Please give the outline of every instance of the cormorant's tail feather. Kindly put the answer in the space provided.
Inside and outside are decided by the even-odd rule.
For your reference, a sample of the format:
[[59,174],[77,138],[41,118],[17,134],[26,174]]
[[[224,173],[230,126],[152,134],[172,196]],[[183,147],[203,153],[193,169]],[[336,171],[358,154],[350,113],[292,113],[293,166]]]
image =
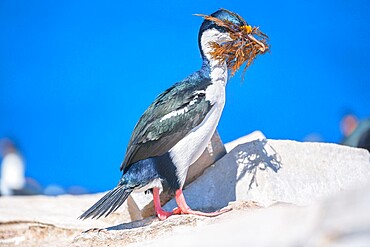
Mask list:
[[123,185],[119,185],[110,191],[105,195],[85,212],[80,216],[77,218],[81,219],[94,218],[92,219],[97,218],[97,219],[104,215],[106,217],[111,213],[117,210],[124,202],[133,190],[125,188],[124,187]]

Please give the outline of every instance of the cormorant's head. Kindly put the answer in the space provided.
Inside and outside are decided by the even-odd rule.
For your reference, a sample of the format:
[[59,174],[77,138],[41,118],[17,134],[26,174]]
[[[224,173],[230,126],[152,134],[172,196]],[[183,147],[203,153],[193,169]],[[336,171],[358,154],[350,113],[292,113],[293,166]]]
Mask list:
[[[199,41],[201,41],[201,38],[206,35],[210,32],[216,33],[217,30],[217,35],[212,35],[213,42],[222,42],[224,38],[225,39],[230,40],[229,34],[229,30],[210,19],[205,18],[205,19],[200,28],[199,33]],[[248,25],[245,20],[235,13],[232,12],[224,9],[220,9],[209,16],[216,18],[222,22],[229,22],[238,27],[247,26],[249,26]],[[201,16],[207,16],[205,15],[198,15]]]
[[210,15],[199,15],[205,19],[200,28],[198,37],[198,41],[201,54],[204,59],[211,60],[217,60],[226,61],[228,66],[232,70],[233,74],[245,61],[248,67],[257,54],[262,54],[268,50],[267,39],[269,38],[256,27],[251,27],[240,15],[224,9],[221,9]]

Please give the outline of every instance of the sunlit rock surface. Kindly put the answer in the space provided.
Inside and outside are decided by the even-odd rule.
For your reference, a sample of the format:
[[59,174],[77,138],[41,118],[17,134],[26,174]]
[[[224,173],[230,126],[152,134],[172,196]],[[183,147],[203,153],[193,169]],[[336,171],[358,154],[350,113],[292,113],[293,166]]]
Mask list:
[[[370,215],[367,211],[370,207],[370,155],[366,150],[325,143],[305,143],[281,140],[265,140],[261,132],[225,145],[228,153],[207,169],[193,182],[188,185],[184,192],[190,207],[207,211],[216,210],[228,205],[233,210],[218,217],[210,218],[182,215],[170,217],[167,221],[159,221],[154,217],[142,218],[142,208],[131,198],[117,211],[108,217],[97,220],[77,220],[78,216],[104,194],[76,196],[48,197],[44,196],[24,197],[0,197],[0,246],[202,246],[220,246],[224,245],[245,246],[370,246]],[[165,207],[169,210],[176,206],[171,200]]]

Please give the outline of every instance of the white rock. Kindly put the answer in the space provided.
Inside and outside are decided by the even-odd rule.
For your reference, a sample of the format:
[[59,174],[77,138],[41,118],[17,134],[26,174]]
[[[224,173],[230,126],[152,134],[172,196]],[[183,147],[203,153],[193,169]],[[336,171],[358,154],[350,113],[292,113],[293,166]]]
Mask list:
[[257,130],[251,133],[241,137],[224,145],[227,153],[228,153],[233,149],[240,144],[241,144],[254,141],[257,140],[262,140],[260,141],[267,139],[263,133],[261,131]]
[[134,217],[129,214],[127,205],[130,201],[124,203],[123,206],[107,218],[102,217],[98,220],[89,219],[85,220],[79,220],[78,217],[104,195],[100,192],[100,194],[75,196],[68,195],[56,196],[26,196],[0,197],[0,223],[3,224],[9,222],[33,222],[52,225],[57,227],[77,229],[85,230],[92,225],[99,227],[105,227],[124,222],[128,222],[132,221]]
[[[128,214],[128,207],[135,208],[135,203],[131,200],[116,212],[107,218],[82,221],[76,219],[80,214],[98,200],[103,195],[69,196],[48,197],[42,196],[0,198],[0,246],[73,246],[77,247],[90,246],[220,246],[224,245],[243,246],[369,246],[370,240],[370,196],[369,153],[364,150],[332,144],[312,143],[301,143],[290,141],[261,141],[257,140],[237,146],[227,155],[209,169],[185,191],[189,204],[195,208],[217,209],[226,205],[229,201],[238,200],[231,205],[233,210],[218,217],[213,218],[184,215],[169,217],[165,222],[153,217],[125,224],[139,215]],[[255,200],[267,206],[275,201],[279,202],[267,208],[261,208],[259,204],[243,200]],[[359,189],[350,189],[361,185]],[[292,204],[305,205],[309,206],[297,206]]]
[[135,244],[128,246],[158,247],[177,246],[181,247],[194,246],[253,246],[266,247],[273,246],[277,247],[296,246],[306,247],[315,246],[348,247],[362,247],[369,246],[370,242],[370,215],[368,212],[370,205],[370,183],[359,189],[346,191],[318,202],[306,207],[298,207],[293,205],[280,203],[271,207],[264,209],[253,209],[252,211],[236,212],[230,212],[228,217],[220,218],[213,224],[208,224],[202,225],[189,229],[184,229],[180,232],[174,232],[172,236],[168,237],[158,238],[154,241]]
[[[300,205],[307,205],[323,197],[360,186],[370,182],[370,156],[367,150],[348,147],[336,144],[318,143],[302,143],[294,141],[272,140],[266,141],[256,140],[251,142],[240,144],[204,172],[205,173],[185,189],[184,194],[190,207],[206,211],[219,209],[226,206],[230,201],[254,201],[264,206],[268,206],[276,202],[285,202]],[[164,208],[170,210],[176,206],[175,201],[171,200]]]

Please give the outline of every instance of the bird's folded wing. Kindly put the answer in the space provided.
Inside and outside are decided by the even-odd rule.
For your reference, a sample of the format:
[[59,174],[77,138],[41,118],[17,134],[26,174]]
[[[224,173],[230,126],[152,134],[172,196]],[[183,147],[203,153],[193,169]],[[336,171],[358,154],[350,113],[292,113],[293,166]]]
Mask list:
[[190,80],[186,80],[176,84],[157,97],[155,100],[144,113],[136,125],[130,140],[127,150],[125,158],[121,165],[121,170],[133,163],[140,160],[162,155],[167,152],[179,141],[183,138],[193,129],[201,123],[213,106],[206,98],[206,88],[211,82],[208,78],[203,78],[194,83]]

